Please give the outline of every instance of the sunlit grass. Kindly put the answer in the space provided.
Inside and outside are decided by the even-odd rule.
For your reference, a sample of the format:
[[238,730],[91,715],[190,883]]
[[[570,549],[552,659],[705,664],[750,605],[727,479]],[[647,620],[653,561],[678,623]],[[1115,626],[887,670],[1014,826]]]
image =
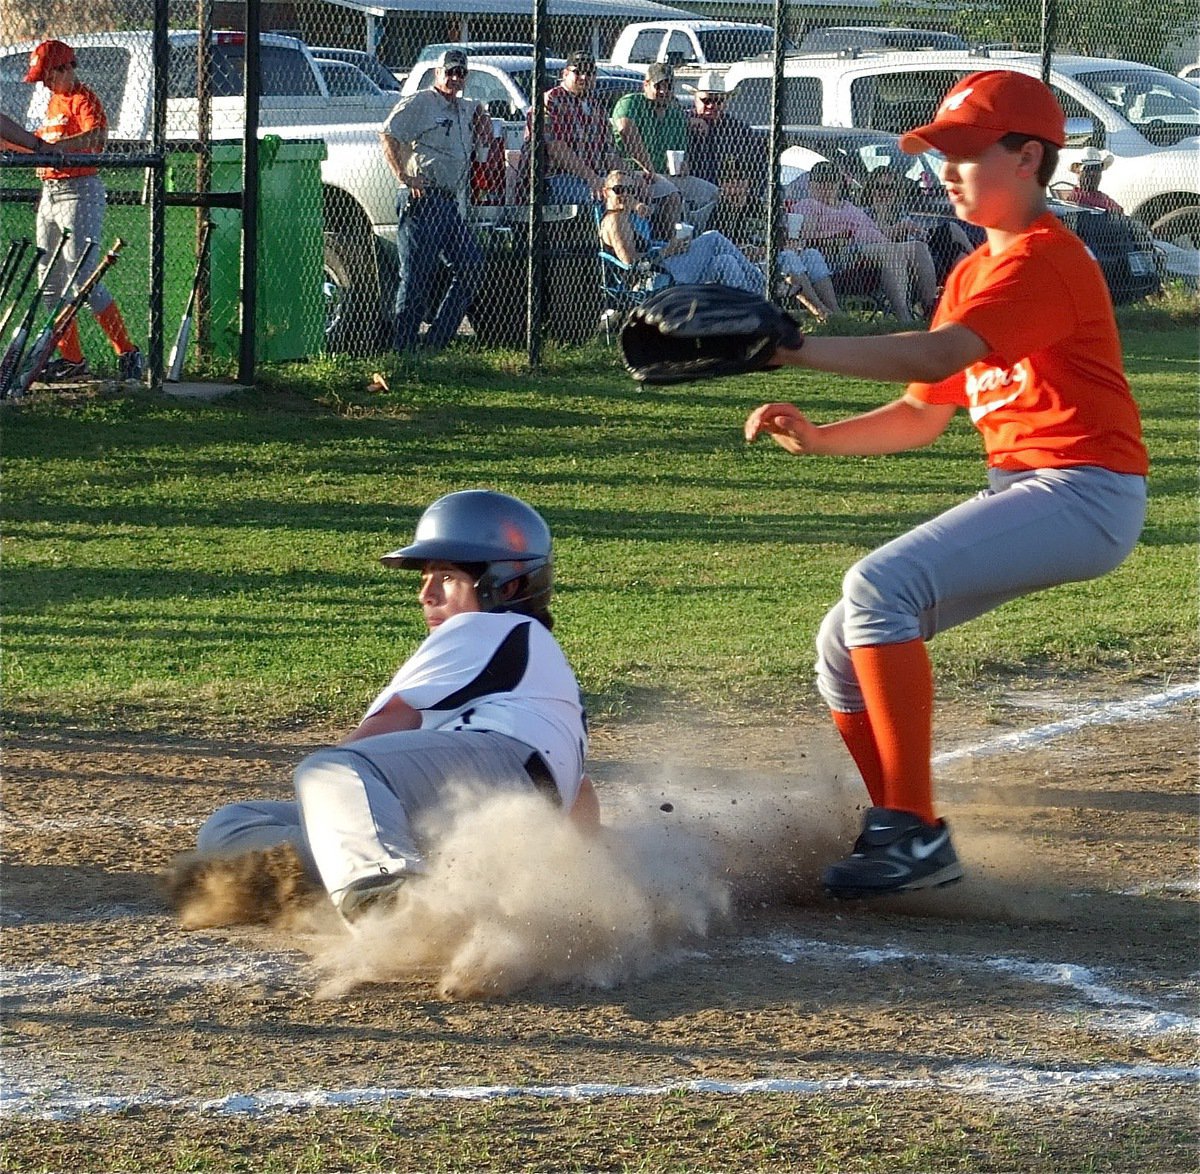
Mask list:
[[[598,346],[582,352],[548,352],[543,371],[527,374],[518,355],[449,354],[422,366],[394,358],[324,360],[268,372],[260,389],[208,404],[147,394],[66,403],[49,396],[8,412],[5,422],[4,631],[7,708],[53,721],[80,712],[156,724],[186,715],[265,722],[351,719],[421,634],[411,576],[383,570],[376,558],[409,537],[422,507],[448,490],[487,485],[523,496],[544,513],[556,534],[558,629],[595,711],[619,713],[630,695],[692,698],[706,705],[803,703],[811,698],[812,636],[851,561],[883,540],[977,490],[984,479],[980,442],[964,417],[930,450],[884,458],[796,460],[765,443],[747,449],[739,435],[744,412],[764,398],[793,398],[820,420],[872,406],[891,393],[886,387],[804,373],[782,373],[656,390],[635,386],[621,370],[614,350]],[[1019,601],[935,642],[941,678],[956,683],[1052,663],[1068,670],[1104,667],[1137,674],[1195,660],[1195,345],[1186,332],[1126,334],[1128,362],[1154,460],[1151,509],[1143,543],[1123,568],[1102,580]],[[380,396],[364,390],[371,371],[384,366],[391,391]]]

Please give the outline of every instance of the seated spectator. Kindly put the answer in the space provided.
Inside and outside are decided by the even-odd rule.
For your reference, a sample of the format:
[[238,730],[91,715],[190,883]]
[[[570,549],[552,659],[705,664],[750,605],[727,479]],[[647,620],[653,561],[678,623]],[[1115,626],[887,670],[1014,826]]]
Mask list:
[[898,173],[887,168],[878,168],[869,174],[863,189],[866,208],[887,238],[895,242],[914,240],[925,242],[932,258],[939,285],[943,284],[953,266],[975,249],[963,226],[958,221],[946,216],[932,220],[926,225],[908,214],[909,181]]
[[1077,177],[1076,185],[1064,188],[1060,194],[1064,200],[1082,206],[1094,208],[1113,213],[1123,214],[1123,207],[1109,196],[1099,190],[1102,174],[1112,163],[1113,155],[1103,154],[1094,147],[1087,147],[1081,159],[1071,164],[1070,169]]
[[[544,136],[546,145],[547,197],[550,203],[583,205],[603,202],[605,174],[623,162],[602,103],[594,97],[596,62],[591,52],[580,50],[571,54],[562,72],[560,82],[544,94],[545,115]],[[523,177],[528,175],[528,146],[532,117],[527,115]]]
[[832,163],[821,161],[814,164],[808,174],[809,196],[784,200],[786,211],[803,213],[802,239],[804,243],[817,246],[829,257],[835,272],[849,270],[863,260],[878,265],[881,285],[894,313],[903,323],[917,322],[909,296],[909,284],[915,283],[919,301],[927,314],[932,312],[938,294],[937,277],[928,247],[922,240],[890,241],[866,211],[843,197],[843,177]]
[[652,241],[648,222],[637,214],[638,180],[629,173],[614,170],[605,179],[605,210],[598,225],[601,244],[624,264],[632,267],[642,261],[649,260],[668,273],[678,284],[722,284],[760,295],[765,291],[765,279],[762,271],[720,232],[707,231],[688,239],[676,237],[660,242]]
[[[715,184],[689,173],[686,158],[688,139],[686,116],[674,96],[674,72],[668,64],[654,63],[649,66],[641,93],[626,94],[615,104],[611,120],[620,149],[632,164],[641,170],[648,184],[648,199],[654,210],[652,220],[654,231],[661,237],[670,236],[675,222],[686,219],[703,230],[716,205],[720,192]],[[684,161],[678,175],[668,176],[667,151],[682,152]]]
[[832,271],[821,252],[815,248],[804,246],[797,241],[799,249],[785,248],[780,251],[778,258],[779,271],[789,289],[790,295],[810,313],[821,321],[827,320],[831,315],[841,312],[832,279]]
[[751,228],[762,215],[768,170],[763,138],[747,123],[727,111],[725,82],[721,74],[709,70],[701,75],[693,92],[693,111],[687,123],[688,130],[686,160],[689,173],[718,187],[721,194],[710,224],[740,244],[748,241]]

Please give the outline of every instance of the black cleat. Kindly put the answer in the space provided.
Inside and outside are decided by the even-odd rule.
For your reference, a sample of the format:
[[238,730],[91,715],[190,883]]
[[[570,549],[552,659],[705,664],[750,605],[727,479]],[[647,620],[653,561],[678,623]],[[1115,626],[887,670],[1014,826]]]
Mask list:
[[144,379],[146,366],[143,354],[138,348],[118,355],[119,381],[124,382],[140,382]]
[[946,885],[962,879],[963,871],[952,844],[948,827],[943,819],[931,826],[912,813],[873,806],[865,813],[862,830],[849,857],[826,868],[822,882],[830,895],[839,898],[854,898],[909,891]]
[[350,883],[343,891],[338,907],[342,916],[347,922],[354,923],[371,911],[384,909],[394,901],[407,878],[404,873],[363,877]]
[[86,360],[74,361],[59,357],[47,362],[38,378],[42,382],[51,383],[80,381],[90,379],[91,373]]

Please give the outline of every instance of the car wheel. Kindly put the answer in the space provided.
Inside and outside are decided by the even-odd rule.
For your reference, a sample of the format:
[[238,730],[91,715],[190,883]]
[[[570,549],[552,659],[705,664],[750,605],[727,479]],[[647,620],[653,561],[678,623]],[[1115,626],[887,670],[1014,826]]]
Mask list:
[[1189,205],[1175,209],[1154,221],[1150,227],[1151,235],[1156,239],[1165,241],[1185,249],[1200,249],[1200,205]]
[[376,267],[370,243],[348,234],[327,232],[324,239],[322,292],[325,312],[325,346],[328,353],[370,354],[379,349],[383,332],[382,305]]

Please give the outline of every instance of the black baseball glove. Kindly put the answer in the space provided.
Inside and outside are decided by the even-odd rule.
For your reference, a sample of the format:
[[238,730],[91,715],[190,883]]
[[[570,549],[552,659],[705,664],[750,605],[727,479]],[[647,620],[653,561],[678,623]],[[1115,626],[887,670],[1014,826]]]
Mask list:
[[635,380],[653,384],[666,384],[744,373],[766,368],[778,346],[796,350],[803,345],[803,335],[796,320],[760,296],[719,284],[675,285],[653,294],[631,312],[621,330],[620,341],[625,364]]

